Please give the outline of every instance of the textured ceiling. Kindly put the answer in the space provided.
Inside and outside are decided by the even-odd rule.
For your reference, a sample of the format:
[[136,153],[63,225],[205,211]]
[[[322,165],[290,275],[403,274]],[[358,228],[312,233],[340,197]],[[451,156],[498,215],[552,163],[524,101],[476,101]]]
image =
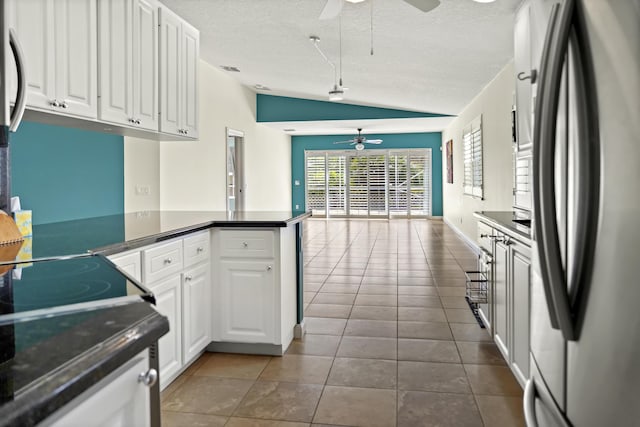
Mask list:
[[[355,104],[455,115],[488,84],[513,56],[513,17],[520,0],[497,0],[493,3],[483,4],[468,0],[441,0],[441,6],[425,14],[401,0],[365,0],[360,4],[345,3],[342,14],[342,73],[344,86],[348,87],[344,102]],[[228,73],[247,86],[263,85],[273,89],[267,94],[326,100],[334,81],[333,71],[308,40],[310,35],[320,36],[320,48],[335,64],[339,63],[339,19],[318,20],[325,0],[162,0],[166,5],[201,31],[201,58],[215,66],[230,65],[240,69],[240,73]],[[370,55],[370,22],[372,1],[373,5],[373,38],[374,56]]]

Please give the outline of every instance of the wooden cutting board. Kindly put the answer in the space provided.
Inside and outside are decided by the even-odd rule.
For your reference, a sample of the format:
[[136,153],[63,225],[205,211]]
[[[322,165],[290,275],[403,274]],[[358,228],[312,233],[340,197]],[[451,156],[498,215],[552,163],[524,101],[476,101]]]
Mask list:
[[[0,210],[0,261],[14,261],[22,245],[23,238],[16,224],[12,218],[4,212]],[[0,276],[13,268],[12,264],[7,266],[0,266]]]

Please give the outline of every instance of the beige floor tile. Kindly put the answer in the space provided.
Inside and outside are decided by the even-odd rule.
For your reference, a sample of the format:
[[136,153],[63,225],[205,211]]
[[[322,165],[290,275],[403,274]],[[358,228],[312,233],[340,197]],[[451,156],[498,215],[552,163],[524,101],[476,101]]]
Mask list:
[[397,362],[390,360],[364,359],[356,358],[335,358],[331,371],[327,380],[327,385],[374,388],[384,388],[395,389],[397,385]]
[[218,353],[212,353],[193,375],[206,376],[222,377],[244,379],[256,379],[268,363],[271,357],[269,356],[232,354]]
[[434,281],[436,286],[441,287],[465,287],[466,285],[466,279],[464,278],[453,278],[439,277],[435,280]]
[[443,427],[483,427],[482,421],[472,395],[410,391],[398,391],[398,427],[434,426]]
[[398,338],[405,338],[428,339],[441,340],[453,340],[453,338],[448,323],[428,322],[398,321]]
[[367,276],[365,275],[362,279],[361,285],[397,285],[398,282],[396,276],[390,277]]
[[326,386],[313,421],[317,423],[375,427],[394,427],[396,423],[396,391],[366,388],[358,388]]
[[438,308],[442,308],[442,305],[438,296],[429,296],[407,295],[402,295],[398,297],[398,306],[403,307],[417,307]]
[[524,418],[522,401],[521,397],[495,396],[476,395],[476,399],[485,427],[524,427],[526,424]]
[[398,360],[413,361],[435,362],[454,363],[461,363],[457,348],[453,341],[430,340],[418,339],[398,339]]
[[384,320],[390,320],[395,321],[398,317],[398,309],[395,307],[373,306],[353,306],[353,308],[350,315],[350,319]]
[[352,305],[325,304],[318,304],[312,303],[306,308],[305,312],[305,316],[315,317],[338,318],[348,318],[351,311]]
[[326,304],[349,305],[353,305],[355,298],[355,294],[333,293],[317,293],[314,298],[311,302],[314,304]]
[[432,278],[422,277],[403,277],[398,279],[398,286],[435,286],[435,282]]
[[358,293],[361,295],[397,295],[397,286],[391,285],[387,286],[383,285],[361,285]]
[[253,418],[249,418],[231,417],[225,426],[226,427],[309,427],[308,423],[293,422],[280,420],[276,421],[272,420],[265,420]]
[[438,296],[437,288],[434,286],[404,286],[400,285],[398,288],[398,296],[404,295],[408,295],[415,296],[413,295],[426,296]]
[[313,291],[305,291],[303,294],[303,302],[308,303],[310,303],[317,294],[317,292]]
[[335,356],[341,338],[340,336],[322,335],[313,335],[308,333],[301,339],[294,339],[290,345],[286,353],[289,354],[302,354],[326,356]]
[[[319,293],[338,293],[353,294],[357,294],[360,287],[359,285],[337,284],[325,284],[319,289]],[[306,283],[305,286],[306,288]]]
[[212,354],[212,353],[205,352],[196,359],[182,374],[182,375],[187,376],[194,375],[197,370],[207,361]]
[[455,296],[464,297],[466,291],[465,287],[455,286],[437,286],[438,295],[442,297],[451,296]]
[[469,306],[467,302],[464,297],[460,296],[441,296],[442,304],[445,308],[468,308]]
[[397,338],[397,321],[391,321],[369,320],[353,319],[349,319],[346,327],[344,331],[344,336],[378,337]]
[[356,285],[361,283],[362,277],[358,276],[339,275],[335,275],[331,274],[327,279],[325,283],[338,284],[347,284]]
[[483,365],[465,364],[464,366],[474,394],[495,395],[522,396],[522,389],[507,366]]
[[362,294],[358,294],[355,300],[355,305],[362,306],[387,306],[396,307],[398,304],[398,297],[392,294],[388,295],[378,295]]
[[323,318],[305,317],[304,321],[306,329],[306,333],[310,334],[329,335],[334,335],[341,336],[343,333],[348,319]]
[[234,416],[243,417],[303,422],[311,422],[319,399],[322,392],[323,386],[310,384],[300,384],[266,381],[257,381],[251,388],[234,413]]
[[308,283],[305,278],[303,282],[304,291],[311,292],[318,292],[322,287],[323,286],[321,282],[310,282]]
[[439,308],[408,307],[398,307],[398,320],[407,321],[437,322],[446,322],[446,317],[443,309]]
[[408,270],[402,269],[398,271],[398,280],[406,279],[421,278],[423,279],[432,277],[432,273],[431,270]]
[[223,416],[189,413],[166,411],[162,411],[161,416],[161,423],[162,427],[183,427],[187,426],[194,427],[223,427],[227,422],[228,418]]
[[231,415],[242,399],[251,387],[254,381],[250,380],[197,376],[191,376],[174,392],[172,393],[166,401],[162,403],[162,409],[167,411],[188,412],[219,415]]
[[185,382],[188,377],[184,375],[180,375],[170,384],[161,392],[161,402],[164,403],[174,391],[176,391],[179,387],[181,385]]
[[464,368],[461,364],[439,363],[404,361],[398,361],[398,390],[426,391],[460,393],[471,393],[471,389],[467,380]]
[[498,348],[494,343],[488,342],[469,342],[457,341],[456,343],[463,363],[470,364],[480,364],[501,365],[505,365],[506,363]]
[[261,380],[285,382],[291,382],[313,384],[324,384],[326,380],[333,361],[333,357],[319,356],[301,355],[285,354],[285,356],[273,358],[262,372],[260,376]]
[[363,337],[350,337],[344,336],[338,349],[336,357],[363,358],[396,360],[397,356],[397,340],[389,338]]
[[481,341],[488,342],[492,342],[492,339],[488,332],[477,324],[449,323],[450,327],[456,341],[474,341],[476,342]]
[[461,309],[453,308],[445,308],[445,313],[449,322],[454,323],[463,323],[478,324],[477,320],[468,305],[466,308],[459,308]]
[[364,273],[365,278],[369,277],[390,278],[397,278],[397,270],[395,267],[382,269],[378,265],[370,264],[374,267],[369,266]]

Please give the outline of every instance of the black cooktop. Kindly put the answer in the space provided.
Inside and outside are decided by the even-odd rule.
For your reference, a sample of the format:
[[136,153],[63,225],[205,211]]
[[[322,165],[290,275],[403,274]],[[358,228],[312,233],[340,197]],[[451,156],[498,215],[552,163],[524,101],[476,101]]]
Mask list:
[[78,309],[86,309],[136,298],[152,299],[149,292],[117,269],[111,262],[100,256],[82,256],[70,258],[39,261],[2,267],[11,268],[0,277],[0,324],[10,321],[15,321],[23,318],[49,314],[53,311],[66,311]]

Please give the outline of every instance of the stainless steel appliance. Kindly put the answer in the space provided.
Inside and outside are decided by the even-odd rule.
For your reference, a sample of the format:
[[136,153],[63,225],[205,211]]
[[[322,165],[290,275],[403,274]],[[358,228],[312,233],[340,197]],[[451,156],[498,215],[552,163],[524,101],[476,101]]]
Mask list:
[[532,5],[547,12],[548,24],[539,71],[534,124],[534,268],[531,293],[531,377],[526,386],[524,399],[525,417],[529,426],[640,426],[640,321],[638,272],[640,241],[640,60],[640,2],[636,0],[564,0],[560,2],[533,0]]

